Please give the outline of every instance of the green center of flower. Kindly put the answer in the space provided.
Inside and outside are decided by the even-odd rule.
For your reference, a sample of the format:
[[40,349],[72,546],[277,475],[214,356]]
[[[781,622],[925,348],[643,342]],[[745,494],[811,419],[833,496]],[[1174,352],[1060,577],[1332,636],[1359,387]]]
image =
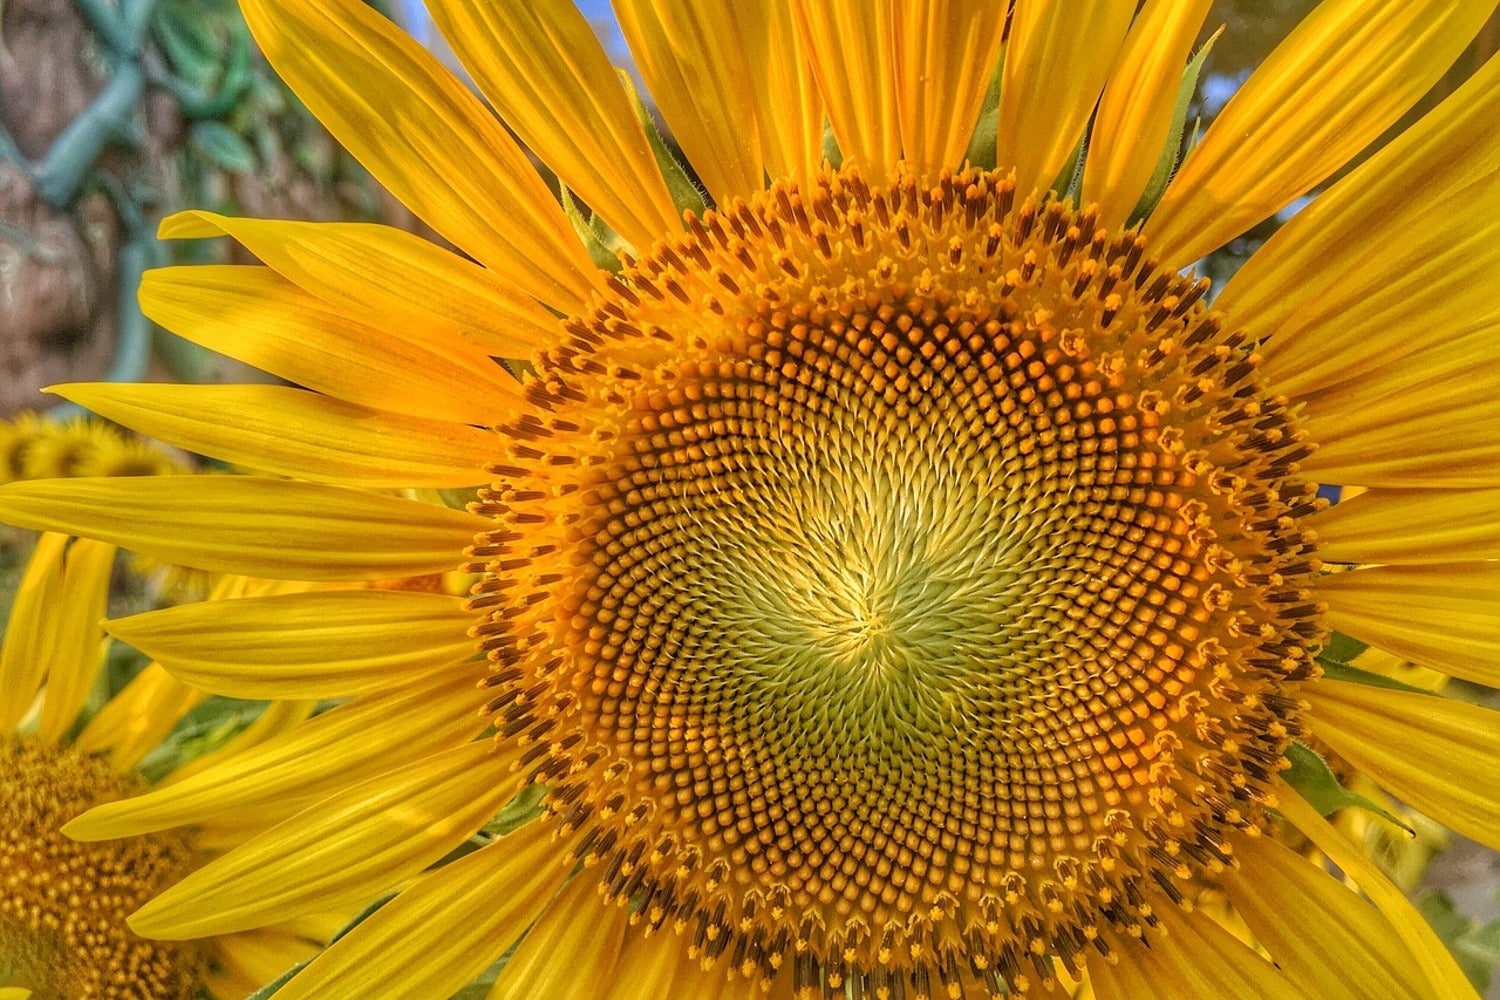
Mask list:
[[1008,180],[972,171],[923,188],[908,176],[879,191],[844,171],[803,192],[789,184],[691,223],[692,232],[629,267],[594,314],[568,322],[571,341],[541,357],[498,484],[480,508],[497,518],[491,574],[474,603],[492,614],[496,725],[522,742],[564,828],[586,829],[579,854],[601,860],[605,895],[633,904],[650,924],[675,923],[695,952],[766,980],[791,962],[796,985],[840,997],[852,977],[873,995],[913,987],[1024,989],[1114,932],[1139,936],[1154,922],[1152,903],[1227,862],[1234,833],[1254,826],[1296,719],[1292,692],[1321,636],[1302,580],[1317,569],[1298,519],[1316,504],[1293,464],[1306,450],[1284,407],[1258,384],[1253,353],[1197,302],[1205,287],[1154,269],[1138,237],[1108,233],[1061,202],[1016,204]]
[[190,943],[156,943],[137,937],[125,923],[130,913],[188,871],[193,860],[184,842],[170,835],[94,844],[74,842],[59,831],[64,824],[93,805],[138,791],[134,783],[114,773],[104,762],[73,749],[60,749],[13,737],[0,738],[0,984],[31,988],[34,1000],[187,1000],[198,995],[206,963],[199,947]]

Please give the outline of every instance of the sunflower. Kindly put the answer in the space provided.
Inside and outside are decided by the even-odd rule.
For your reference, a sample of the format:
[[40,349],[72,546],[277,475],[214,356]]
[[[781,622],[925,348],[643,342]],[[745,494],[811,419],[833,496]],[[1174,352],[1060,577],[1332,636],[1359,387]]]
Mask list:
[[[469,597],[372,591],[313,592],[171,608],[109,625],[189,682],[241,697],[349,700],[232,762],[83,816],[68,831],[87,840],[160,831],[248,812],[280,819],[142,907],[131,926],[163,940],[222,934],[399,891],[285,986],[280,997],[446,997],[518,944],[491,997],[969,997],[1058,994],[1082,976],[1098,998],[1472,997],[1472,987],[1406,899],[1328,822],[1315,745],[1461,832],[1500,846],[1500,716],[1373,677],[1323,649],[1336,632],[1480,685],[1500,681],[1500,432],[1495,365],[1500,60],[1311,201],[1213,299],[1180,269],[1327,181],[1414,106],[1491,15],[1493,0],[1325,0],[1242,87],[1164,187],[1184,66],[1209,6],[1204,0],[951,2],[617,0],[620,24],[675,146],[659,133],[568,2],[428,4],[494,113],[422,49],[358,0],[244,0],[245,17],[273,65],[346,147],[459,252],[381,226],[260,221],[191,211],[163,223],[166,238],[234,237],[264,265],[169,268],[147,276],[144,306],[165,327],[300,386],[63,386],[68,399],[169,442],[268,473],[255,478],[15,484],[0,491],[0,513],[211,569],[298,580],[353,580],[465,570],[482,575]],[[1369,897],[1263,833],[1287,823]],[[491,822],[528,785],[542,815],[521,825]],[[1367,488],[1329,509],[1319,484]],[[478,489],[464,510],[433,501]],[[556,198],[525,149],[557,175]]]
[[[128,929],[128,914],[211,855],[214,841],[243,839],[244,822],[96,844],[77,842],[62,834],[62,826],[89,807],[142,792],[147,786],[137,769],[184,715],[207,698],[151,663],[99,711],[79,719],[101,666],[102,618],[115,551],[113,545],[48,533],[40,539],[17,593],[0,655],[0,997],[39,1000],[106,1000],[147,997],[153,1000],[195,1000],[206,986],[222,997],[244,996],[314,950],[330,933],[326,918],[312,918],[191,942],[149,942]],[[287,714],[275,709],[235,742],[247,744],[274,728]]]

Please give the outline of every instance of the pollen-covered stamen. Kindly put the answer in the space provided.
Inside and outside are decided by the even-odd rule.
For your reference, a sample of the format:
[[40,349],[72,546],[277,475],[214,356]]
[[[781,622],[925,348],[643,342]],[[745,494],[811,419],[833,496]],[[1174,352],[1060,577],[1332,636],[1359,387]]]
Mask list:
[[208,964],[200,946],[192,942],[158,942],[141,939],[128,929],[126,917],[186,873],[194,860],[182,838],[168,834],[97,843],[78,843],[61,834],[61,827],[88,808],[136,790],[102,761],[73,750],[0,736],[0,983],[30,988],[34,1000],[188,1000],[199,995]]
[[690,222],[689,234],[628,268],[594,314],[568,322],[571,340],[538,359],[529,412],[511,426],[499,484],[478,507],[498,520],[489,544],[475,551],[491,574],[474,602],[492,616],[480,630],[495,666],[497,728],[534,746],[533,765],[564,825],[581,827],[606,889],[654,926],[674,922],[696,954],[834,997],[855,977],[870,995],[1029,987],[1100,944],[1102,926],[1140,935],[1183,883],[1228,862],[1227,832],[1258,826],[1268,784],[1295,725],[1294,683],[1308,674],[1319,627],[1304,584],[1317,565],[1299,519],[1317,503],[1295,467],[1309,449],[1281,400],[1261,388],[1252,350],[1199,303],[1205,286],[1156,269],[1137,235],[1108,233],[1061,202],[1016,204],[1008,180],[976,172],[876,190],[844,171],[803,192],[789,184]]

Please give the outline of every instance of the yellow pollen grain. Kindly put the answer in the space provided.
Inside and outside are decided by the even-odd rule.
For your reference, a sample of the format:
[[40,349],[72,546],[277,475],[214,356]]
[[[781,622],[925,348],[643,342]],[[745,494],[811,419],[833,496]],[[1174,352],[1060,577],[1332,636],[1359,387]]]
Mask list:
[[485,610],[497,729],[538,746],[532,777],[550,786],[559,823],[579,828],[608,895],[681,930],[693,955],[769,980],[790,965],[793,987],[834,998],[855,977],[870,996],[918,982],[951,993],[975,977],[997,994],[1047,980],[1088,946],[1105,950],[1099,929],[1148,934],[1161,899],[1182,900],[1179,883],[1223,867],[1226,832],[1258,828],[1269,781],[1297,724],[1296,690],[1322,637],[1306,596],[1317,563],[1300,519],[1317,508],[1313,488],[1295,474],[1310,447],[1283,402],[1261,386],[1254,353],[1200,302],[1206,286],[1157,268],[1139,235],[1103,230],[1093,213],[1056,200],[1018,202],[1008,177],[975,171],[873,187],[847,170],[773,190],[689,221],[688,233],[627,266],[593,311],[567,320],[567,342],[536,357],[526,413],[504,428],[511,457],[475,510],[495,519],[474,607]]
[[91,806],[131,792],[131,782],[113,773],[104,762],[72,749],[61,749],[10,737],[0,738],[0,981],[29,988],[35,1000],[187,1000],[198,995],[207,963],[198,944],[151,942],[138,937],[125,925],[130,913],[188,871],[192,859],[184,844],[170,835],[99,843],[78,843],[62,835],[59,827]]

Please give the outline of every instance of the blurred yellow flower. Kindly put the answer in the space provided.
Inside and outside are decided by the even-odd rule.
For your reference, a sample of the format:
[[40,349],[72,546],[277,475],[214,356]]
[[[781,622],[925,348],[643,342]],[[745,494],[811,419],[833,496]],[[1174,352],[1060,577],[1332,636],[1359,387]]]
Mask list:
[[131,912],[212,855],[214,843],[242,839],[255,825],[252,817],[101,844],[75,842],[61,832],[65,824],[90,807],[147,790],[135,767],[206,694],[183,685],[152,663],[80,728],[77,722],[102,664],[100,627],[115,550],[112,545],[47,533],[41,537],[18,591],[0,652],[0,997],[7,987],[35,1000],[123,1000],[148,996],[156,1000],[194,1000],[205,986],[224,998],[245,996],[309,954],[336,929],[313,917],[187,943],[148,942],[131,931],[125,922]]

